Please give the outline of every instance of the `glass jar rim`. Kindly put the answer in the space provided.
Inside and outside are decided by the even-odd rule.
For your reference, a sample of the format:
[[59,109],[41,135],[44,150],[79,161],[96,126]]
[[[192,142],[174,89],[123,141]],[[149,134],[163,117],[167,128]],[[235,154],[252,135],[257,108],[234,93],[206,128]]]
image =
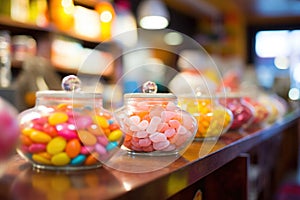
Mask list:
[[178,99],[214,99],[218,97],[217,95],[200,95],[194,94],[196,95],[189,94],[191,95],[182,95],[178,96]]
[[217,93],[215,96],[218,98],[239,98],[246,97],[247,95],[247,93],[245,92],[227,92],[225,93]]
[[165,98],[175,100],[178,98],[173,94],[171,93],[126,93],[128,94],[124,94],[124,99],[139,98]]
[[81,99],[85,99],[98,98],[96,99],[102,98],[102,94],[100,93],[87,92],[79,91],[62,91],[49,90],[45,91],[40,91],[36,92],[36,97],[39,98],[45,97],[60,98],[72,98]]

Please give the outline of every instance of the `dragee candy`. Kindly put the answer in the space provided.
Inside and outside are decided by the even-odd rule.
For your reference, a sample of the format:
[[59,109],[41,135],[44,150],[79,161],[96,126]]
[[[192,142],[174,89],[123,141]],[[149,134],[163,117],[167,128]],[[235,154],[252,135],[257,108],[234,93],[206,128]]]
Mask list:
[[261,125],[266,122],[267,118],[269,114],[269,112],[266,106],[265,106],[257,100],[253,98],[249,97],[244,97],[244,100],[252,106],[254,110],[254,117],[252,123],[248,126],[255,125]]
[[66,145],[65,150],[65,151],[70,158],[73,158],[79,155],[81,151],[81,147],[82,147],[81,143],[79,139],[71,139],[73,140],[69,140]]
[[[233,118],[231,111],[224,106],[220,105],[217,101],[215,97],[201,96],[196,96],[194,97],[183,97],[179,98],[179,103],[180,107],[192,114],[197,119],[198,125],[198,129],[196,134],[195,139],[214,138],[218,138],[221,135],[225,133],[231,125]],[[183,122],[188,126],[189,121],[187,120]]]
[[244,98],[237,96],[239,97],[234,97],[220,98],[219,101],[221,105],[223,105],[228,108],[232,112],[233,116],[233,121],[230,127],[230,130],[234,130],[243,128],[244,129],[248,127],[251,123],[253,119],[254,115],[254,113],[253,109],[251,105],[246,103],[243,99]]
[[[20,143],[18,147],[18,151],[23,157],[32,162],[35,167],[40,167],[48,169],[82,169],[99,166],[111,156],[112,156],[122,140],[123,134],[118,124],[110,113],[101,107],[101,101],[98,105],[94,106],[94,102],[95,94],[90,93],[78,95],[74,94],[68,98],[68,93],[52,92],[53,91],[37,92],[37,98],[46,98],[41,101],[36,101],[43,104],[41,107],[38,103],[35,108],[22,112],[19,116],[19,122],[21,130]],[[89,105],[90,102],[93,102],[93,106]],[[47,98],[52,99],[49,103]],[[93,98],[93,101],[86,97]]]
[[116,113],[116,115],[120,122],[121,128],[125,135],[123,146],[127,148],[129,152],[143,153],[151,155],[162,154],[166,155],[180,152],[182,150],[193,140],[197,128],[196,119],[190,114],[180,109],[174,101],[176,101],[176,97],[171,94],[159,94],[157,97],[156,94],[125,94],[125,106]]

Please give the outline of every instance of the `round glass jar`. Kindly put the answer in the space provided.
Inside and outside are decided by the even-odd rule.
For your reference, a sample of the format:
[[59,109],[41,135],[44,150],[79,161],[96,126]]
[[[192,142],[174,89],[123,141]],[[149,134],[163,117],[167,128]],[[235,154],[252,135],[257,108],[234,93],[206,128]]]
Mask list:
[[244,100],[251,105],[254,109],[254,116],[252,121],[250,125],[248,126],[260,126],[266,123],[269,115],[269,106],[263,105],[262,103],[255,99],[251,97],[244,97]]
[[178,107],[176,96],[170,93],[130,93],[124,95],[124,106],[116,112],[117,118],[125,136],[123,146],[130,153],[134,154],[153,155],[172,155],[177,154],[186,149],[193,140],[197,129],[197,121],[192,115]]
[[261,104],[267,108],[269,108],[269,114],[266,120],[267,125],[268,124],[272,124],[274,123],[284,115],[287,111],[287,104],[285,100],[277,95],[273,94],[260,94],[262,95],[258,96],[258,100]]
[[21,131],[19,143],[17,150],[20,155],[33,164],[34,167],[42,169],[67,170],[75,170],[95,168],[101,166],[102,161],[109,159],[114,153],[122,141],[123,137],[118,125],[109,111],[105,110],[102,106],[102,95],[94,93],[59,91],[41,91],[36,93],[36,105],[31,109],[26,110],[19,114],[18,118]]
[[195,140],[201,140],[205,138],[217,139],[221,135],[227,131],[231,125],[233,121],[233,116],[231,111],[224,106],[220,105],[214,97],[204,96],[196,96],[194,97],[179,97],[179,103],[180,107],[193,115],[197,120],[198,124],[198,128],[195,136]]
[[223,95],[218,95],[218,102],[222,105],[229,109],[232,113],[233,117],[233,121],[229,129],[230,130],[246,129],[252,122],[254,118],[254,108],[248,103],[243,99],[244,95],[240,94],[228,94],[228,95],[221,96]]

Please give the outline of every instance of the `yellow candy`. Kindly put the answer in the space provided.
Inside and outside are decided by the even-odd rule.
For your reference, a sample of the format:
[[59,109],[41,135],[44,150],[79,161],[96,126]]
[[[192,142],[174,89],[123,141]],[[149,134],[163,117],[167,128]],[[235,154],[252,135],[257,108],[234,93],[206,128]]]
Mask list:
[[212,137],[220,135],[228,126],[231,121],[231,117],[224,108],[217,105],[216,105],[212,99],[181,99],[180,102],[183,107],[185,107],[185,110],[192,114],[197,118],[198,124],[198,130],[195,137]]
[[94,120],[96,124],[97,123],[101,128],[105,129],[109,127],[109,125],[108,121],[105,117],[101,116],[97,116],[99,115],[95,116]]
[[52,156],[52,155],[47,152],[42,152],[37,154],[45,158],[46,159],[51,160]]
[[63,123],[67,121],[68,119],[68,115],[66,113],[62,112],[54,112],[56,113],[52,113],[48,118],[48,121],[50,125],[55,125]]
[[51,163],[54,165],[58,166],[62,166],[66,165],[70,162],[70,158],[69,157],[65,152],[60,152],[62,153],[59,153],[53,156],[51,160]]
[[57,154],[61,152],[65,149],[67,143],[65,139],[64,138],[59,136],[60,137],[57,137],[53,139],[48,143],[47,148],[47,152],[52,155]]
[[117,129],[119,130],[116,130],[112,131],[108,137],[108,140],[111,141],[115,141],[119,140],[122,136],[122,134],[123,134],[121,130]]
[[35,130],[31,128],[25,128],[23,129],[22,130],[22,134],[28,136],[30,136],[31,132]]
[[39,154],[33,154],[32,157],[33,160],[38,163],[49,165],[51,165],[51,164],[50,160],[49,160],[41,155]]
[[32,129],[31,128],[30,134],[29,136],[32,141],[40,143],[49,143],[47,142],[51,141],[52,137],[47,134],[41,131],[36,130]]

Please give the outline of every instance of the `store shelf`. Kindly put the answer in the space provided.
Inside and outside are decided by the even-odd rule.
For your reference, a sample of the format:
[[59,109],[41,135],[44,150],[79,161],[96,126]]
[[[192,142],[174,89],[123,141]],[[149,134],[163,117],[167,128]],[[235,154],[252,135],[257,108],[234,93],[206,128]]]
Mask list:
[[[33,37],[37,42],[37,55],[42,56],[51,60],[51,44],[55,36],[62,36],[68,39],[68,38],[80,43],[83,47],[92,49],[96,49],[102,51],[106,51],[116,55],[116,57],[121,57],[121,50],[119,46],[115,42],[111,41],[101,41],[100,39],[79,35],[75,31],[71,30],[67,30],[63,31],[56,28],[55,25],[50,23],[48,26],[44,27],[37,26],[36,24],[18,21],[14,20],[9,17],[4,15],[0,15],[0,30],[6,30],[10,31],[11,35],[28,35]],[[67,74],[72,74],[77,73],[77,70],[62,66],[54,66],[55,70],[60,73]],[[13,62],[12,67],[16,69],[22,69],[22,62]],[[81,1],[87,5],[87,1]]]
[[23,30],[32,31],[47,32],[52,33],[59,34],[76,39],[82,41],[89,43],[94,43],[94,45],[95,45],[102,42],[104,42],[97,38],[95,38],[89,37],[80,35],[71,30],[67,31],[63,31],[59,30],[53,25],[50,24],[49,26],[45,27],[41,27],[31,23],[16,21],[17,20],[12,20],[11,18],[6,16],[0,15],[0,27],[7,28],[8,30],[13,29],[20,30],[25,31]]
[[0,15],[0,27],[8,28],[9,29],[13,28],[16,29],[23,30],[40,31],[48,32],[52,30],[53,29],[49,26],[50,27],[41,27],[34,24],[22,22],[20,21],[13,20],[9,17],[4,15]]
[[[208,153],[202,154],[200,150],[208,147],[213,143],[209,142],[194,141],[186,152],[175,161],[169,165],[158,170],[142,173],[127,173],[104,166],[100,168],[93,170],[69,172],[61,172],[37,170],[32,169],[31,166],[18,156],[13,157],[0,181],[0,197],[6,199],[30,199],[34,198],[45,199],[51,195],[57,195],[56,198],[68,199],[76,197],[84,199],[132,199],[137,197],[141,199],[182,199],[183,197],[190,200],[200,188],[206,198],[210,195],[215,197],[223,195],[221,199],[247,199],[247,176],[249,161],[250,150],[254,149],[259,151],[263,150],[266,158],[273,157],[275,158],[273,167],[264,172],[263,182],[266,183],[270,179],[275,183],[278,174],[274,174],[270,178],[268,173],[276,172],[279,165],[282,169],[282,164],[289,164],[286,159],[297,160],[299,146],[298,142],[299,136],[300,111],[296,111],[287,115],[281,120],[271,126],[242,133],[232,132],[227,133],[216,142]],[[268,146],[280,151],[278,143],[279,141],[285,150],[284,156],[277,155],[275,151],[266,151]],[[136,156],[133,160],[137,163],[146,161],[145,157]],[[58,190],[52,185],[56,183],[64,184],[65,187]],[[287,149],[293,149],[292,157],[289,155]],[[121,162],[126,166],[126,158]],[[225,194],[222,193],[222,189],[226,188]],[[236,192],[228,192],[230,188]],[[284,137],[289,137],[289,140],[285,140]],[[264,190],[271,189],[265,186]],[[238,193],[236,188],[239,188]]]

